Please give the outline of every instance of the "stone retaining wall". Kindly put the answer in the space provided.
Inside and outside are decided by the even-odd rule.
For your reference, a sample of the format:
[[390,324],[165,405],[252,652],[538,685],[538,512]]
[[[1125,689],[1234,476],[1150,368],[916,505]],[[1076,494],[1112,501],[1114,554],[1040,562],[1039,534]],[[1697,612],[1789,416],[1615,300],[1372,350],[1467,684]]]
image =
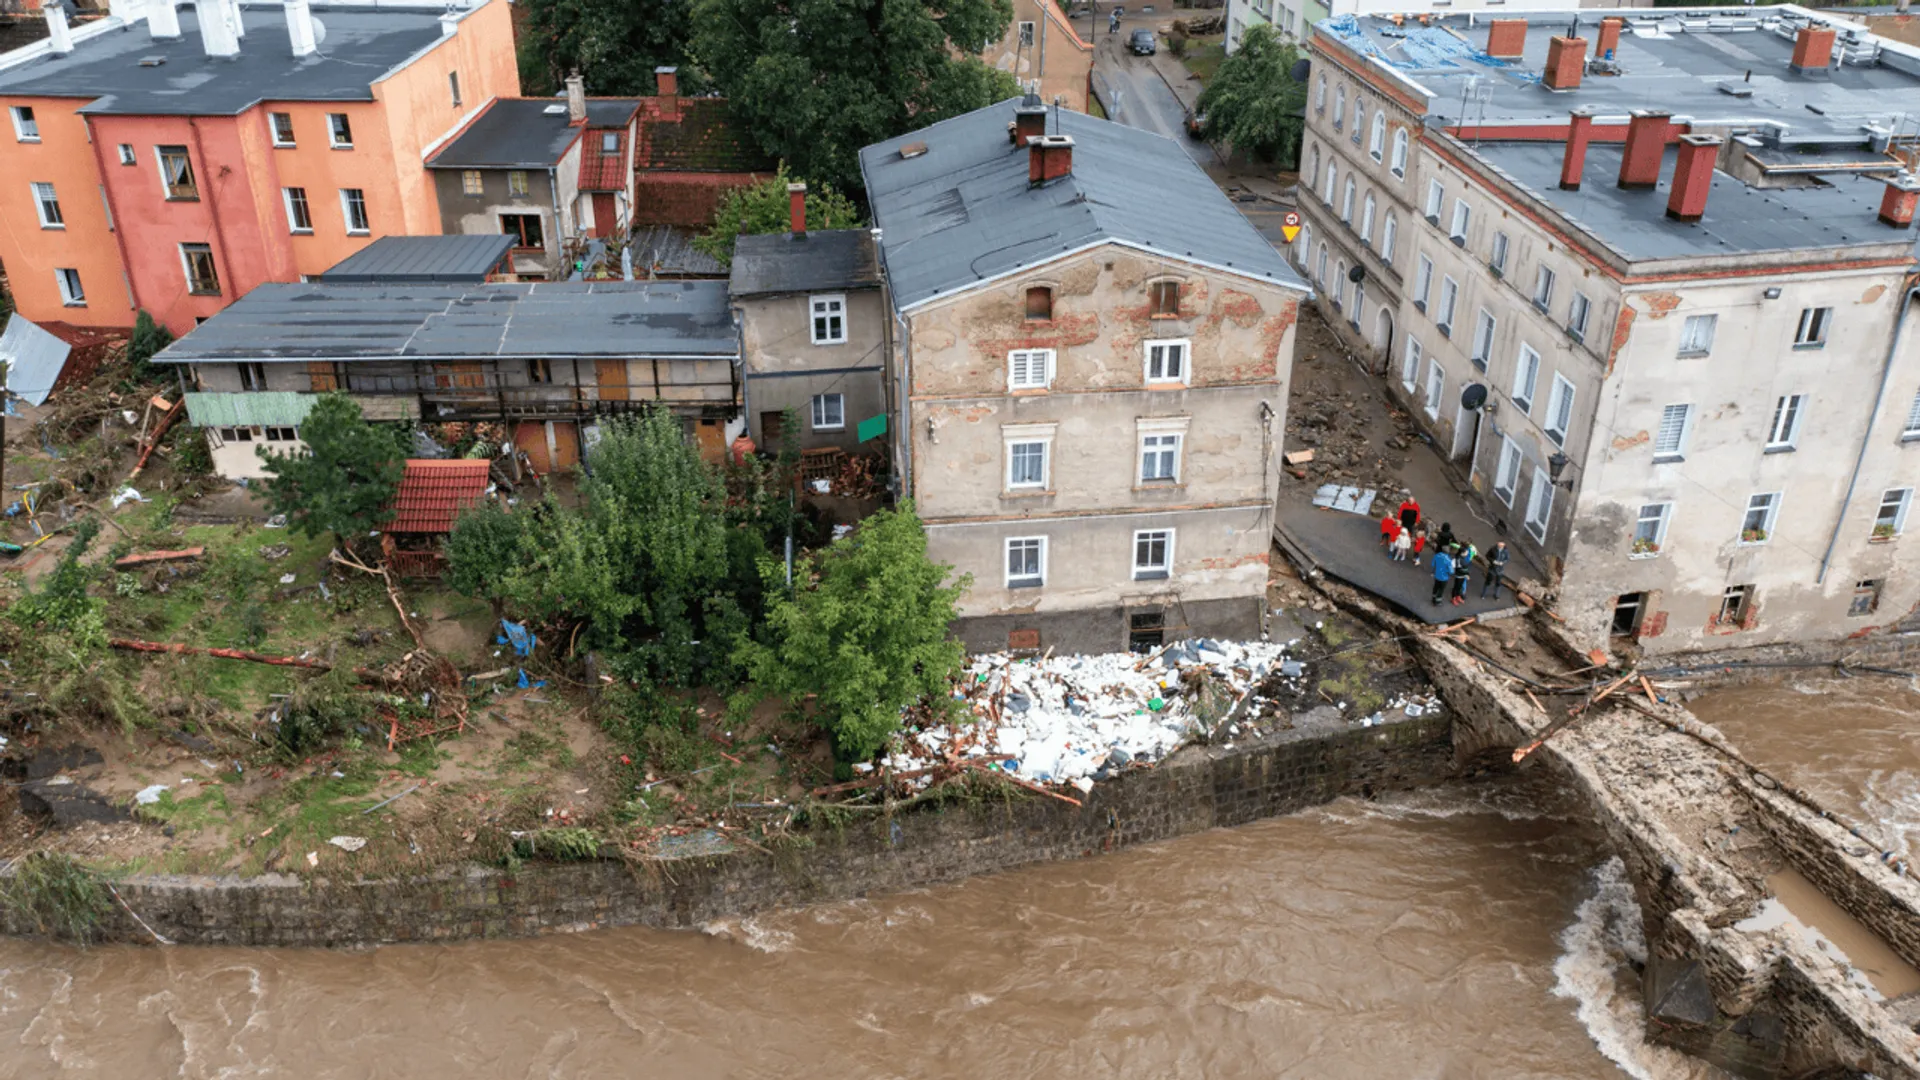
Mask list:
[[[415,879],[356,881],[274,875],[248,879],[140,876],[115,883],[120,895],[155,931],[180,944],[259,946],[338,946],[524,935],[622,925],[693,927],[720,917],[920,887],[1032,863],[1067,859],[1293,812],[1339,797],[1430,785],[1454,774],[1448,714],[1360,728],[1324,707],[1295,720],[1295,728],[1233,749],[1192,747],[1154,768],[1131,771],[1096,786],[1080,808],[1037,794],[921,806],[890,817],[862,816],[840,830],[815,826],[804,845],[772,853],[743,850],[643,864],[636,868],[616,860],[526,864],[511,874],[497,867],[463,867]],[[104,929],[109,940],[150,941],[146,933],[117,908]],[[0,911],[0,931],[26,935],[35,929]]]

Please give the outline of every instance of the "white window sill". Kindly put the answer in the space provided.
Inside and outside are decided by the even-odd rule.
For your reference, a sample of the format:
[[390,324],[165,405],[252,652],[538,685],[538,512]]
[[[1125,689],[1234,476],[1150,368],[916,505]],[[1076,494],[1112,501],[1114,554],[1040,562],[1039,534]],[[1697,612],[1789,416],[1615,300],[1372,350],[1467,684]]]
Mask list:
[[275,142],[270,145],[276,149],[293,149],[297,148],[297,143],[291,143]]
[[1136,568],[1133,575],[1133,580],[1140,581],[1170,580],[1170,573],[1166,570],[1145,570]]
[[290,235],[297,236],[309,236],[314,235],[314,230],[310,228],[305,229],[290,229]]
[[1736,542],[1736,547],[1756,547],[1765,546],[1768,542],[1767,540],[1749,541],[1741,540]]
[[846,338],[834,340],[816,340],[811,343],[815,346],[833,346],[846,344]]
[[1659,558],[1659,552],[1643,552],[1641,553],[1632,553],[1627,557],[1632,560],[1645,560]]
[[1040,588],[1044,586],[1044,581],[1041,579],[1020,579],[1018,580],[1009,580],[1006,585],[1009,590],[1021,589]]
[[846,426],[843,424],[835,426],[814,426],[810,428],[811,432],[816,433],[837,433],[846,431]]
[[1423,412],[1429,419],[1437,421],[1439,417],[1439,409],[1435,406],[1423,406]]
[[1818,350],[1824,348],[1825,342],[1821,341],[1819,342],[1796,343],[1792,347],[1794,351],[1807,351]]
[[1678,359],[1703,359],[1710,357],[1710,351],[1706,350],[1682,350],[1676,354]]
[[1678,454],[1656,454],[1653,458],[1654,464],[1668,464],[1683,463],[1685,460],[1684,455]]
[[17,137],[16,140],[18,143],[33,144],[39,144],[42,140],[38,137]]
[[1797,448],[1792,445],[1769,445],[1763,448],[1763,454],[1777,454],[1794,452]]
[[66,227],[64,223],[42,223],[40,226],[41,229],[47,231],[65,231]]
[[346,235],[353,237],[362,237],[370,235],[370,230],[360,230],[350,229],[346,231]]
[[349,151],[354,149],[354,145],[350,143],[342,144],[337,143],[331,144],[330,149],[334,150]]

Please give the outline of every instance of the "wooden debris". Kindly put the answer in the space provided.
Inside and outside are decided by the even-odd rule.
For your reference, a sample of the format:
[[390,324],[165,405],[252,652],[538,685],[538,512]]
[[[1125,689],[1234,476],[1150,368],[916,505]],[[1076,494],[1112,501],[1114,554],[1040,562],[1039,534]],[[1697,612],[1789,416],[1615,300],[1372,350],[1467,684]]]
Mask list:
[[1310,448],[1286,453],[1283,459],[1285,463],[1290,466],[1303,465],[1313,461],[1315,457],[1315,451]]
[[1647,698],[1649,703],[1657,706],[1659,702],[1658,698],[1650,681],[1645,675],[1639,677],[1639,683]]
[[132,553],[115,560],[113,564],[115,568],[126,568],[154,563],[195,559],[204,555],[205,549],[201,545],[178,550],[166,550]]
[[176,643],[167,643],[115,638],[108,641],[111,647],[130,651],[200,655],[262,663],[278,666],[297,667],[325,671],[331,670],[332,666],[324,661],[310,660],[292,656],[277,656],[227,648],[205,648]]

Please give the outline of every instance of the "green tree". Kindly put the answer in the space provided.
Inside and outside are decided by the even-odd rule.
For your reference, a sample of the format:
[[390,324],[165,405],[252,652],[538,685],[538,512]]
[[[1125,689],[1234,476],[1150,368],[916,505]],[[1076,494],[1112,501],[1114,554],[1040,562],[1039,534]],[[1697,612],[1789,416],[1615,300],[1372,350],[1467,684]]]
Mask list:
[[[721,197],[712,228],[694,240],[693,247],[730,266],[735,240],[739,235],[781,233],[790,229],[790,203],[787,187],[793,180],[783,162],[775,176],[757,184],[728,190]],[[860,212],[853,202],[827,185],[810,183],[805,199],[807,227],[811,230],[823,230],[857,228],[862,224]]]
[[286,515],[291,526],[309,537],[331,532],[337,542],[364,535],[392,517],[391,504],[403,473],[404,449],[396,428],[365,421],[359,405],[342,393],[321,394],[300,428],[300,437],[309,450],[306,455],[269,454],[264,447],[257,450],[269,475],[265,483],[267,504],[272,512]]
[[[767,617],[770,643],[744,641],[738,648],[739,663],[759,690],[797,703],[812,695],[814,717],[832,733],[842,756],[860,761],[880,750],[899,727],[901,708],[923,699],[946,705],[951,677],[964,661],[964,649],[948,635],[958,599],[971,584],[968,575],[948,583],[952,568],[927,558],[925,533],[909,501],[895,511],[883,510],[865,519],[856,530],[796,566],[796,582],[811,581],[791,594],[773,587]],[[783,572],[769,562],[769,576]]]
[[490,499],[459,515],[444,547],[447,564],[445,583],[456,593],[489,602],[496,620],[502,616],[505,602],[512,596],[512,580],[507,571],[519,563],[527,533],[526,515],[511,513]]
[[1293,82],[1291,70],[1299,55],[1293,46],[1284,42],[1273,27],[1257,22],[1248,28],[1236,52],[1224,60],[1198,102],[1198,110],[1206,114],[1209,134],[1259,159],[1294,167],[1298,161],[1303,131],[1306,84]]
[[852,191],[862,190],[856,154],[860,147],[1011,97],[1019,91],[1013,77],[982,64],[976,56],[984,43],[1000,39],[1012,18],[1011,0],[950,0],[937,6],[920,0],[694,0],[691,52],[728,98],[732,112],[766,152],[789,162],[797,173]]
[[173,342],[174,338],[170,331],[156,322],[145,309],[137,312],[134,326],[127,345],[126,356],[133,378],[137,381],[146,381],[155,375],[150,362],[153,356]]
[[[518,51],[522,93],[540,97],[558,92],[570,71],[579,70],[590,94],[598,96],[641,96],[655,93],[655,66],[683,64],[690,26],[688,5],[682,0],[520,0],[521,36]],[[697,72],[681,72],[682,93],[700,89]]]

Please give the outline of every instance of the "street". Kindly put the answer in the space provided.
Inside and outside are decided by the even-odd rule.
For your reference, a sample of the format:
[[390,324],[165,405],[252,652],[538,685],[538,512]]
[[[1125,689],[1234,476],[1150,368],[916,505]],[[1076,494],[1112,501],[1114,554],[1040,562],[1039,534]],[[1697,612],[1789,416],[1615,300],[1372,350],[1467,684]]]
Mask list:
[[[1093,83],[1112,120],[1161,134],[1177,141],[1203,169],[1220,163],[1209,144],[1186,136],[1185,119],[1188,108],[1150,58],[1133,55],[1126,47],[1127,36],[1138,27],[1156,31],[1170,17],[1148,10],[1122,18],[1118,31],[1110,34],[1107,29],[1109,7],[1097,5],[1097,32]],[[1164,61],[1184,72],[1177,60],[1165,56]],[[1194,82],[1189,98],[1197,98],[1199,87]],[[1161,36],[1158,43],[1164,50],[1166,40]]]

